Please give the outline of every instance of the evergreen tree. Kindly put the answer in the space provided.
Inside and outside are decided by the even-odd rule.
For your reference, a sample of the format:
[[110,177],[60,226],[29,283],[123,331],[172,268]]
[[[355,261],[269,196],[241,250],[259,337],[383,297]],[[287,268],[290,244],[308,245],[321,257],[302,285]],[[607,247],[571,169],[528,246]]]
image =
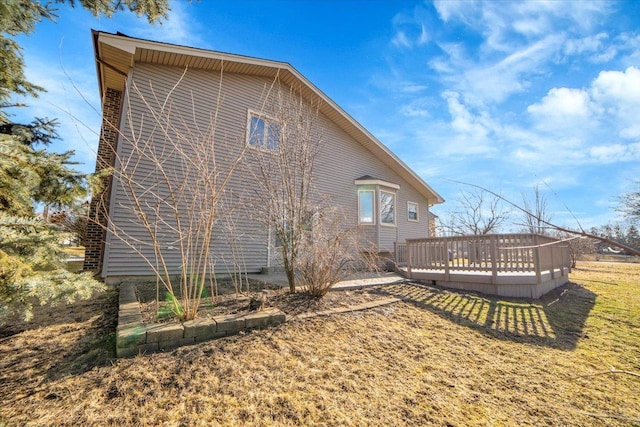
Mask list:
[[36,24],[44,20],[55,21],[58,11],[55,6],[59,4],[67,4],[73,7],[79,5],[88,10],[95,16],[103,15],[110,18],[117,11],[128,10],[135,13],[139,16],[145,15],[150,23],[166,18],[169,10],[168,0],[55,0],[55,5],[48,1],[44,4],[37,0],[2,0],[0,4],[0,126],[10,123],[5,108],[21,105],[11,102],[12,95],[28,95],[36,97],[45,88],[35,85],[27,80],[24,73],[24,62],[20,45],[15,41],[14,37],[21,34],[28,35],[35,30]]
[[[57,11],[50,1],[44,4],[34,0],[0,0],[0,325],[17,314],[27,319],[31,316],[32,303],[54,303],[88,297],[102,285],[88,273],[76,274],[66,270],[60,242],[68,236],[48,220],[46,215],[38,217],[34,206],[43,206],[46,213],[48,208],[67,209],[79,203],[87,195],[88,177],[73,169],[73,151],[62,153],[49,152],[46,147],[56,137],[56,120],[36,118],[31,124],[11,123],[6,108],[22,106],[12,101],[14,95],[27,95],[35,97],[44,89],[26,80],[24,72],[24,63],[21,48],[14,37],[21,34],[28,34],[34,31],[37,23],[44,19],[55,20]],[[166,0],[57,0],[55,4],[79,5],[91,11],[95,16],[104,15],[108,17],[119,10],[128,10],[147,17],[150,23],[165,17],[169,9]]]
[[33,302],[42,303],[73,300],[78,297],[89,297],[94,289],[100,286],[89,274],[75,274],[66,270],[60,245],[65,236],[44,218],[37,216],[34,207],[36,203],[60,207],[69,205],[86,195],[86,184],[84,176],[70,168],[73,151],[61,154],[50,153],[45,149],[35,149],[37,141],[27,141],[12,135],[0,135],[0,324],[18,313],[29,319]]

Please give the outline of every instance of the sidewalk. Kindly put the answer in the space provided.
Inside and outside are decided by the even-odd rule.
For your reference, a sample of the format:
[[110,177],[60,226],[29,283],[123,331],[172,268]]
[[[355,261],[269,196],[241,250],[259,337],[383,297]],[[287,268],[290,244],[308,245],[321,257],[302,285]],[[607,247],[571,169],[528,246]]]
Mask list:
[[[397,273],[382,272],[378,273],[356,273],[352,275],[347,279],[339,282],[331,288],[331,291],[339,291],[359,289],[381,285],[389,284],[403,281],[406,279]],[[283,287],[288,287],[288,282],[286,276],[283,272],[266,274],[247,274],[248,278],[265,284]]]

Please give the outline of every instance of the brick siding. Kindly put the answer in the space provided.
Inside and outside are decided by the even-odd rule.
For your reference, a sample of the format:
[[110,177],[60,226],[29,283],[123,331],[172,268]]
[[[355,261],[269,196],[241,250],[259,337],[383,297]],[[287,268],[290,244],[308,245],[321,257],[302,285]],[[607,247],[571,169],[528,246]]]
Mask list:
[[[85,258],[83,267],[84,271],[91,271],[97,274],[101,273],[105,246],[105,241],[112,177],[104,177],[103,191],[93,195],[90,205],[89,218],[85,243]],[[103,117],[95,170],[98,172],[114,166],[122,99],[122,92],[114,89],[107,89],[103,101]]]

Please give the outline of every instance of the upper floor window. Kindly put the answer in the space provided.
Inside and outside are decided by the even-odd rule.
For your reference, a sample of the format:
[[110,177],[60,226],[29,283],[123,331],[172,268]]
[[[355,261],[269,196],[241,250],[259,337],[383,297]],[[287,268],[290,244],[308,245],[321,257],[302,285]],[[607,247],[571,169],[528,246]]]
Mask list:
[[395,225],[395,193],[384,191],[380,191],[380,223],[383,225]]
[[418,204],[414,202],[407,202],[408,221],[418,222]]
[[279,145],[280,133],[281,128],[279,124],[272,120],[252,113],[250,113],[248,127],[248,133],[247,140],[248,144],[255,147],[268,149],[271,150],[277,150]]

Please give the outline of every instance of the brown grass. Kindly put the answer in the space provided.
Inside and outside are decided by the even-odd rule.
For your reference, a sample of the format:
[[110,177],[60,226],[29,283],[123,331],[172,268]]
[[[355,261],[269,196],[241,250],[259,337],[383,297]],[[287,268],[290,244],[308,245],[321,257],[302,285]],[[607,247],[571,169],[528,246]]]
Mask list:
[[4,330],[0,346],[0,425],[202,425],[239,426],[243,425],[406,426],[534,426],[545,425],[616,426],[640,424],[640,378],[628,374],[605,373],[612,368],[640,373],[640,319],[639,264],[584,263],[571,274],[572,284],[540,301],[507,300],[452,292],[420,285],[385,286],[379,292],[406,297],[406,302],[368,311],[289,322],[276,329],[263,330],[180,349],[167,353],[112,361],[115,309],[113,293],[38,319],[37,325]]

